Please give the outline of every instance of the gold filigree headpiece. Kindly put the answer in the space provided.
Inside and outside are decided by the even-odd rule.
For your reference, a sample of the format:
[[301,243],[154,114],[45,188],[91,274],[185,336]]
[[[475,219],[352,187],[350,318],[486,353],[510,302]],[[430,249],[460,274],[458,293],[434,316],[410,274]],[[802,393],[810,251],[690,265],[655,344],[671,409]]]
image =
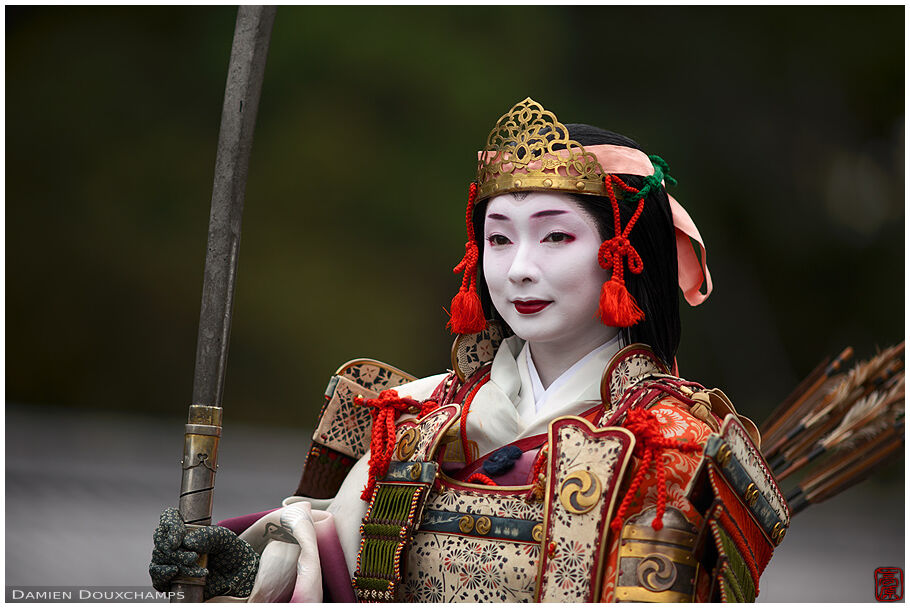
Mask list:
[[552,113],[530,98],[526,98],[501,117],[489,135],[484,149],[480,152],[476,181],[478,185],[477,201],[508,192],[531,190],[548,190],[605,195],[604,170],[595,155],[585,150],[583,146],[569,137],[569,131]]

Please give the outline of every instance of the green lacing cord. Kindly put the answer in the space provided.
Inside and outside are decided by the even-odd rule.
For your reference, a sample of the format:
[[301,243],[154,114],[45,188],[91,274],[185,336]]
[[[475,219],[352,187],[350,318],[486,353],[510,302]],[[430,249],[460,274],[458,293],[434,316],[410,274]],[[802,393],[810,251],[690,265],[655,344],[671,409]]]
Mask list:
[[665,180],[667,186],[674,186],[678,183],[676,179],[669,175],[669,167],[667,162],[657,155],[648,155],[654,167],[654,174],[643,177],[644,186],[635,194],[626,193],[624,199],[637,201],[648,196],[651,191],[659,189]]
[[392,537],[397,538],[402,527],[391,524],[366,523],[363,525],[364,535],[367,536]]
[[371,519],[376,520],[400,522],[404,523],[410,504],[410,498],[413,496],[414,488],[405,486],[379,486],[378,492],[375,503],[370,514]]
[[380,486],[376,491],[376,496],[370,514],[370,519],[385,519],[382,515],[385,511],[385,505],[388,501],[389,493],[385,486]]
[[394,570],[394,558],[399,542],[397,539],[392,541],[382,541],[382,554],[381,573],[390,578],[393,576]]
[[374,561],[373,556],[375,545],[372,539],[365,539],[364,544],[361,567],[361,572],[375,572],[373,567]]
[[389,581],[375,578],[360,576],[357,580],[357,585],[362,589],[374,589],[380,591],[386,591],[389,585]]
[[389,519],[404,524],[407,518],[412,498],[417,488],[413,486],[404,486],[399,488],[395,495],[395,499],[391,507],[389,514]]
[[[413,497],[420,488],[415,486],[394,486],[380,485],[370,515],[371,522],[364,524],[364,543],[361,559],[361,572],[391,578],[394,574],[395,553],[401,541],[399,537],[401,526],[405,525]],[[382,536],[395,538],[370,538],[370,536]]]
[[402,520],[401,514],[401,507],[402,499],[405,493],[401,487],[396,487],[392,497],[387,518],[393,521],[398,522]]
[[729,603],[744,603],[744,599],[741,591],[731,569],[729,567],[724,568],[719,580],[725,592],[723,599]]
[[730,536],[722,527],[718,526],[719,535],[721,540],[722,548],[719,547],[726,555],[730,568],[731,573],[735,578],[742,595],[750,602],[754,601],[755,597],[755,589],[751,574],[743,558]]

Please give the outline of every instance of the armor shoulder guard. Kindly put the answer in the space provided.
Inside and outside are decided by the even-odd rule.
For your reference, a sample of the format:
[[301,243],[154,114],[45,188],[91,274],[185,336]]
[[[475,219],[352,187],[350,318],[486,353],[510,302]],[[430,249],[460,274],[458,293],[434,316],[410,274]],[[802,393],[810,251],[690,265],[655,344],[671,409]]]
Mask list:
[[354,404],[355,397],[374,398],[383,390],[394,388],[417,379],[393,366],[371,359],[356,359],[343,364],[331,377],[325,391],[323,407],[320,412],[300,481],[295,495],[317,498],[328,498],[333,497],[355,462],[363,456],[369,448],[371,433],[372,419],[368,408],[362,408]]
[[757,426],[748,418],[737,413],[730,399],[719,388],[707,389],[702,385],[670,374],[665,365],[646,344],[633,344],[622,349],[613,359],[606,369],[601,382],[601,397],[606,409],[598,424],[602,426],[620,425],[630,409],[642,408],[649,409],[668,396],[684,405],[694,417],[705,423],[715,432],[719,431],[719,422],[731,414],[735,416],[756,446],[760,446],[760,436]]
[[752,602],[758,594],[760,576],[767,565],[775,548],[782,540],[789,525],[790,515],[786,502],[749,432],[736,415],[731,413],[726,416],[719,432],[711,435],[705,445],[704,454],[687,491],[687,497],[704,518],[699,535],[700,562],[708,579],[708,601],[739,602]]

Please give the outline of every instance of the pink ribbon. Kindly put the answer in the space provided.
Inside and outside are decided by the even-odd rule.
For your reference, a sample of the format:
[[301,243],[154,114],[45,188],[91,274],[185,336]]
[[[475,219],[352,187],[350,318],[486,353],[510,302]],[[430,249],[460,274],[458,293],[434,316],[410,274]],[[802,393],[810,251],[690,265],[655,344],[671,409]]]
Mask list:
[[[678,282],[686,300],[692,306],[696,306],[705,301],[713,290],[713,284],[711,276],[706,264],[706,249],[702,238],[694,222],[686,211],[673,197],[668,195],[675,230],[678,261]],[[698,243],[700,251],[700,262],[693,247],[692,240]],[[706,284],[706,290],[703,294],[700,290],[703,284]]]

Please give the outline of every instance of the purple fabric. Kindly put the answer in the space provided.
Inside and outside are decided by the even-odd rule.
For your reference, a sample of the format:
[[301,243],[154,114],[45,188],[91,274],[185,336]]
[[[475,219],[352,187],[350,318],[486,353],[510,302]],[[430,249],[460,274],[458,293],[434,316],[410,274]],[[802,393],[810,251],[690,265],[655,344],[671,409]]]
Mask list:
[[330,596],[323,601],[354,603],[356,600],[350,576],[334,522],[334,518],[328,518],[321,521],[314,522],[321,569],[323,578],[323,583]]
[[217,523],[216,525],[227,528],[239,535],[262,517],[278,509],[277,508],[252,514],[235,517],[223,520]]
[[[342,548],[339,541],[333,518],[325,520],[314,522],[318,550],[324,586],[331,595],[325,601],[352,603],[357,601],[354,593]],[[239,535],[262,517],[279,509],[271,509],[265,511],[226,519],[215,524],[229,529]]]

